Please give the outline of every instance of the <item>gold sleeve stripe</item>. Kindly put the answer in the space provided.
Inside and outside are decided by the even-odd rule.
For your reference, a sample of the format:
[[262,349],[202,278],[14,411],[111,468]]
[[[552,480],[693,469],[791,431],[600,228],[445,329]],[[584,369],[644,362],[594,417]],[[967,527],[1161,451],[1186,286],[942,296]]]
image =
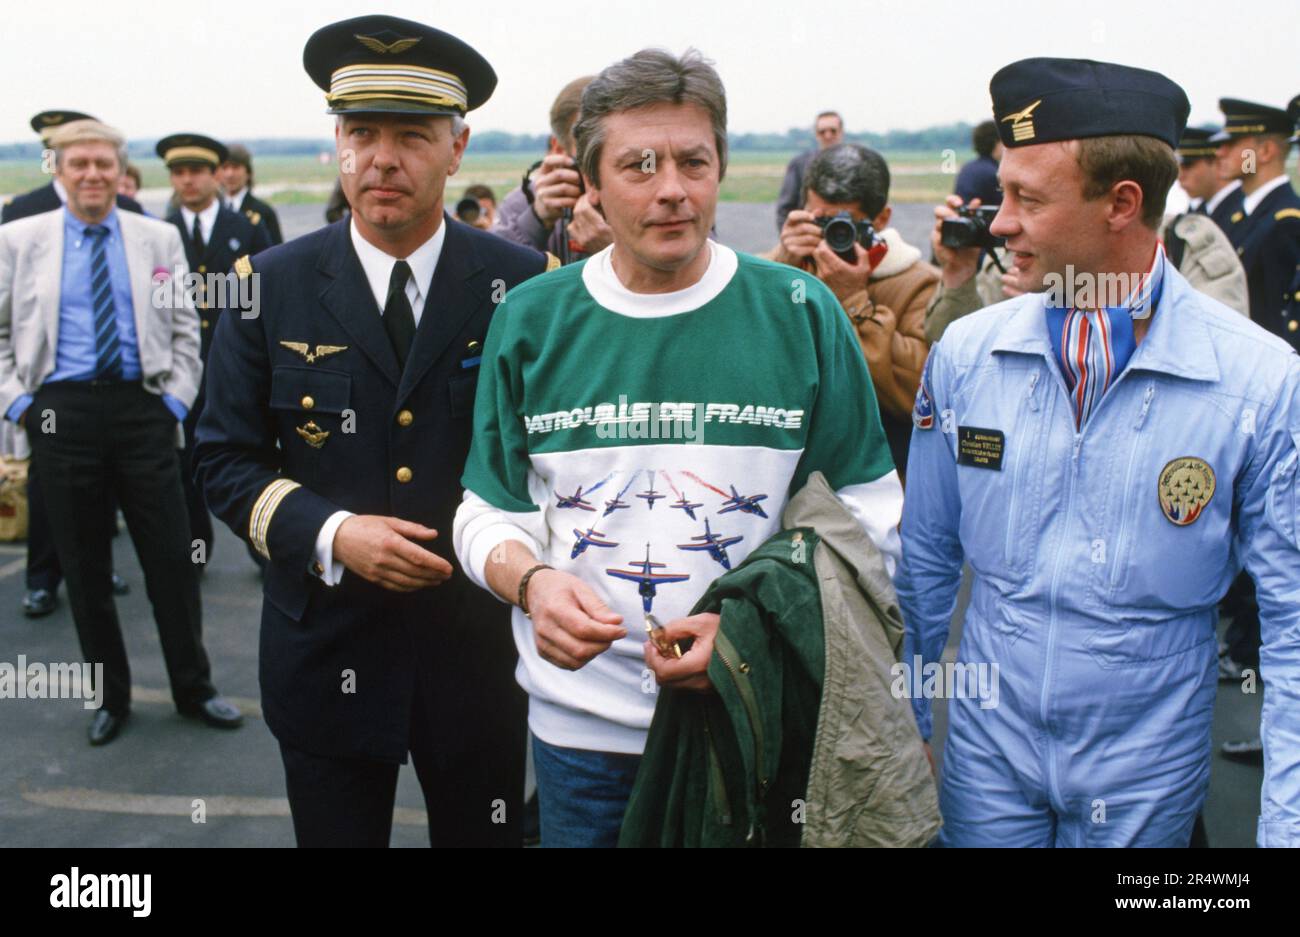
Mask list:
[[291,492],[301,486],[294,480],[280,478],[270,483],[263,491],[252,508],[249,525],[249,539],[256,551],[265,558],[270,559],[269,549],[266,542],[266,538],[272,518],[281,501]]
[[546,256],[547,262],[545,272],[549,272],[562,266],[560,259],[555,255],[549,252],[546,252]]
[[1274,218],[1279,221],[1288,218],[1300,218],[1300,209],[1288,208],[1276,212]]

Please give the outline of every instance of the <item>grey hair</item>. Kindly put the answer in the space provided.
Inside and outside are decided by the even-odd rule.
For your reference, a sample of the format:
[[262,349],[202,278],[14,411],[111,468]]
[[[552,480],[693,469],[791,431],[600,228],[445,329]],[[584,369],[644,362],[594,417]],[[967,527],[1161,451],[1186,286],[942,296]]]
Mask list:
[[719,178],[725,175],[727,160],[726,97],[722,81],[710,62],[697,50],[690,48],[679,58],[662,49],[645,49],[602,70],[583,91],[579,117],[573,132],[577,148],[577,168],[598,187],[599,183],[599,164],[606,135],[604,119],[612,114],[661,103],[698,105],[709,114],[720,163]]
[[82,143],[99,142],[108,143],[115,149],[120,171],[124,172],[128,162],[127,146],[125,136],[114,128],[95,120],[85,119],[70,122],[52,133],[48,139],[48,146],[55,151],[55,167],[61,169],[63,152],[68,146]]
[[833,203],[857,203],[868,218],[874,218],[883,210],[888,201],[890,178],[888,166],[882,156],[872,149],[853,143],[841,143],[821,151],[814,157],[807,170],[805,180],[805,192],[812,191],[825,201]]

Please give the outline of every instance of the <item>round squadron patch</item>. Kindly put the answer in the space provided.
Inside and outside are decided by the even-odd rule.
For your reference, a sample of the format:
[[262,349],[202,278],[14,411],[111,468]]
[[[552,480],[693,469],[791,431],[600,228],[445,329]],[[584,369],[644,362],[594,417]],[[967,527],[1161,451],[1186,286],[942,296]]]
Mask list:
[[1208,463],[1197,457],[1180,457],[1169,462],[1161,471],[1158,484],[1158,495],[1161,507],[1168,520],[1178,526],[1187,526],[1197,520],[1214,495],[1216,486],[1215,473]]

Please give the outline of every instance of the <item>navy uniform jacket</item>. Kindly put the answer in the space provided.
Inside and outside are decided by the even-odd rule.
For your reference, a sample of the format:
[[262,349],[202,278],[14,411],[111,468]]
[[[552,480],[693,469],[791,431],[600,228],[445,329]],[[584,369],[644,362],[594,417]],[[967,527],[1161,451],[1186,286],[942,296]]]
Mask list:
[[1270,191],[1251,214],[1235,225],[1230,236],[1246,271],[1249,289],[1251,318],[1267,330],[1289,342],[1292,347],[1300,351],[1300,297],[1297,292],[1300,287],[1300,198],[1288,182]]
[[270,242],[269,246],[273,246],[283,243],[283,238],[277,214],[270,204],[256,197],[250,192],[245,194],[241,204],[240,211],[250,222],[255,227],[262,224],[265,228]]
[[[270,247],[269,235],[264,227],[254,225],[241,213],[232,212],[222,204],[201,256],[196,251],[182,214],[179,209],[168,215],[166,220],[175,225],[180,231],[190,271],[201,274],[230,272],[238,258],[258,253]],[[201,328],[201,359],[207,363],[216,324],[222,310],[200,297],[197,302]],[[201,407],[202,390],[200,400],[195,402],[195,411]]]
[[1244,196],[1239,185],[1223,199],[1210,216],[1232,241],[1234,227],[1244,218],[1243,206]]
[[[15,197],[0,210],[0,224],[62,208],[62,204],[52,182],[47,185]],[[117,208],[143,214],[143,207],[135,200],[119,193],[116,197]]]
[[[257,318],[222,317],[208,365],[208,403],[198,427],[196,470],[211,510],[267,557],[260,650],[260,675],[265,719],[278,740],[318,755],[399,762],[407,757],[416,676],[446,725],[434,728],[441,751],[492,742],[491,721],[507,711],[522,731],[525,708],[513,674],[516,659],[506,605],[468,582],[452,550],[452,520],[463,493],[459,480],[468,454],[480,350],[496,303],[509,288],[545,270],[544,255],[444,217],[447,234],[404,373],[399,367],[344,220],[253,257],[250,274],[260,276],[261,309]],[[436,528],[441,536],[424,546],[453,563],[454,576],[442,585],[407,594],[393,593],[346,570],[338,586],[326,586],[313,572],[316,538],[326,520],[337,510],[398,517]],[[353,675],[355,693],[341,692],[346,670]]]

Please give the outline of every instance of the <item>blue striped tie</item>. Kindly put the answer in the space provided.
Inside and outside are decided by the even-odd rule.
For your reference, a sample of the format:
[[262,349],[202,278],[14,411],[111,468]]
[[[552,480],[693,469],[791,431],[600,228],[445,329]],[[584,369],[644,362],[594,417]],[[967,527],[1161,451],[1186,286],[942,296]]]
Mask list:
[[121,351],[110,272],[107,257],[107,239],[110,231],[103,225],[90,225],[85,228],[85,234],[93,239],[93,249],[91,269],[91,283],[97,359],[94,378],[120,378],[122,374]]

